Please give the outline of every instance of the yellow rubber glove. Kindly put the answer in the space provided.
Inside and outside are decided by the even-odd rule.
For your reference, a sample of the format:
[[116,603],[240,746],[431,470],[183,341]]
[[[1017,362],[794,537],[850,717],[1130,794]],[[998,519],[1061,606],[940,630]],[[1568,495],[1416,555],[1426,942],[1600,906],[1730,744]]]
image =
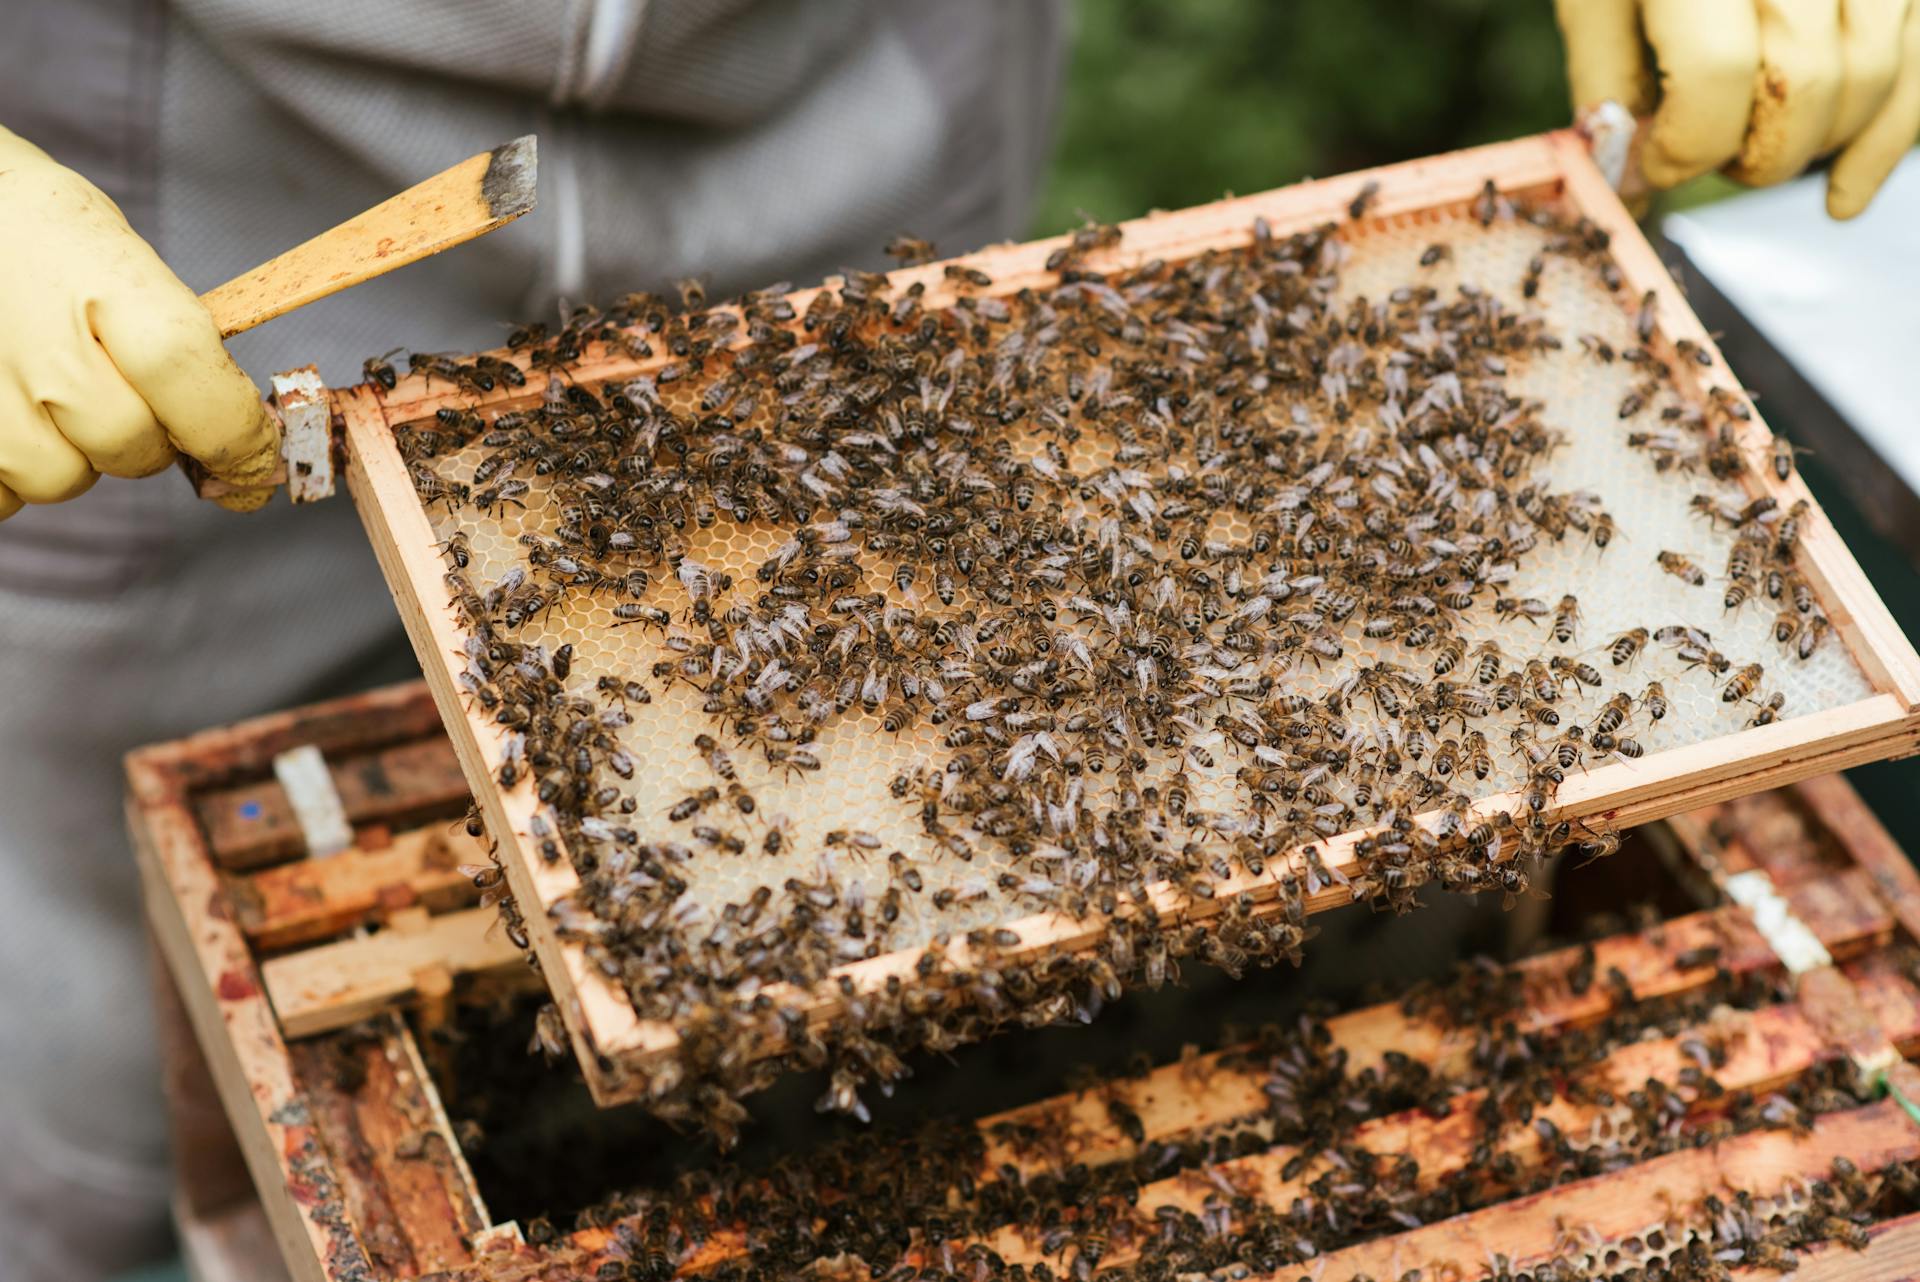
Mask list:
[[1838,152],[1828,179],[1827,208],[1832,217],[1848,218],[1860,213],[1920,133],[1920,0],[1556,0],[1576,112],[1612,98],[1636,114],[1656,113],[1641,161],[1645,179],[1655,187],[1668,187],[1717,168],[1744,183],[1763,185],[1790,179],[1822,156]]
[[[0,520],[27,503],[53,503],[85,492],[100,475],[146,476],[166,468],[180,452],[199,460],[220,477],[241,485],[263,480],[275,466],[278,438],[254,387],[224,349],[213,318],[99,189],[24,140],[0,127]],[[237,494],[228,507],[258,507],[273,493],[269,486]]]

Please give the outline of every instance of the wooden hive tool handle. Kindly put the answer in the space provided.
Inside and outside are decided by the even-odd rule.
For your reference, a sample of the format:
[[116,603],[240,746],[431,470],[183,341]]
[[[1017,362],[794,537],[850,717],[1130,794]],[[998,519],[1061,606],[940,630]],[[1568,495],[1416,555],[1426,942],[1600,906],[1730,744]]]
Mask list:
[[[225,339],[306,304],[488,233],[530,211],[535,203],[537,160],[535,135],[529,135],[473,156],[200,296]],[[330,414],[318,375],[311,366],[276,376],[270,406],[283,426],[282,463],[272,483],[289,484],[295,501],[306,501],[332,493]],[[183,466],[201,498],[218,497],[230,488],[184,458]]]

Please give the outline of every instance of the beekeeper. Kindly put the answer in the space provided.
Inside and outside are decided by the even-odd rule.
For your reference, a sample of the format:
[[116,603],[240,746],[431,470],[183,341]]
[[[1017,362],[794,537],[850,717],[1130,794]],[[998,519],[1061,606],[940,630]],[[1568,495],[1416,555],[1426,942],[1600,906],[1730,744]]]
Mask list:
[[[0,50],[0,519],[0,655],[0,1275],[83,1282],[163,1250],[166,1170],[135,875],[120,830],[118,756],[129,747],[413,671],[386,589],[346,504],[236,516],[195,500],[178,478],[140,482],[185,453],[242,485],[267,475],[274,443],[254,385],[274,368],[315,360],[333,382],[356,378],[359,359],[401,343],[457,351],[499,345],[499,318],[550,314],[552,303],[703,275],[716,296],[781,277],[805,280],[857,261],[904,228],[958,251],[1020,232],[1043,158],[1063,47],[1061,0],[574,0],[468,0],[459,6],[368,0],[7,0]],[[1777,182],[1832,154],[1827,205],[1836,218],[1857,214],[1920,130],[1920,5],[1904,0],[1558,0],[1576,106],[1611,98],[1655,117],[1644,169],[1659,187],[1719,168],[1746,182]],[[516,225],[452,254],[312,306],[225,348],[195,295],[460,158],[527,131],[541,136],[541,207]]]

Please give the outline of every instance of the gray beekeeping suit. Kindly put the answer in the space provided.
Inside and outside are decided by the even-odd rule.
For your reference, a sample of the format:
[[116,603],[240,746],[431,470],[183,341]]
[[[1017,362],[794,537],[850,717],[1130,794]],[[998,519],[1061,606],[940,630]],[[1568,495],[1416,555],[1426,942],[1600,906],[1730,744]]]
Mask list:
[[[460,158],[529,131],[540,135],[540,208],[486,240],[279,320],[232,345],[252,376],[315,361],[331,383],[357,380],[360,358],[400,344],[447,351],[498,345],[506,318],[550,315],[554,303],[703,276],[715,294],[872,263],[887,235],[906,230],[956,252],[1020,233],[1044,150],[1063,44],[1058,0],[50,0],[5,0],[0,40],[0,121],[101,185],[190,286],[205,290]],[[166,1180],[135,873],[120,829],[118,756],[128,748],[412,670],[389,598],[347,502],[239,517],[192,500],[180,478],[105,480],[78,501],[24,512],[0,527],[0,1278],[81,1282],[159,1250]]]

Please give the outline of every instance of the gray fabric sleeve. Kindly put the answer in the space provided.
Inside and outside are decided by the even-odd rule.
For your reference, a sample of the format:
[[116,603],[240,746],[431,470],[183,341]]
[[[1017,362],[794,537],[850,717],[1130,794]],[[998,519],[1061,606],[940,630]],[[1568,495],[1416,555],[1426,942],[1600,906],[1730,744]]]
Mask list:
[[336,0],[319,6],[307,0],[176,0],[175,7],[209,42],[261,76],[277,74],[289,61],[342,62],[516,93],[560,107],[575,106],[719,126],[738,126],[762,117],[819,77],[883,15],[879,0],[411,0]]

